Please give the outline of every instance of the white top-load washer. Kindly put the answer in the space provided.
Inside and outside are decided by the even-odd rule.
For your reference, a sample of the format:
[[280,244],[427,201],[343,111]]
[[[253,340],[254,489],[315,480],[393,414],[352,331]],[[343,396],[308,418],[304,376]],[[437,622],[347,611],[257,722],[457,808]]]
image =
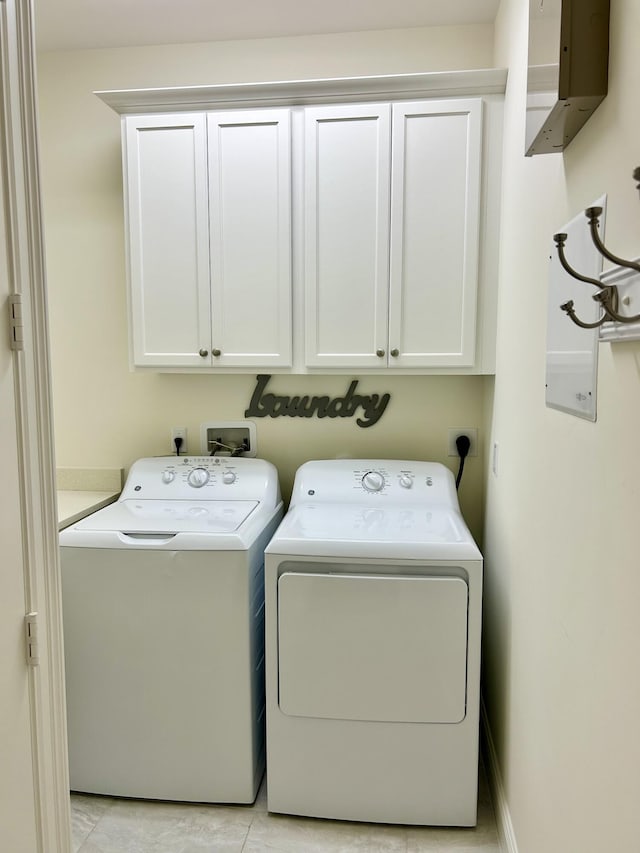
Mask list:
[[297,471],[290,509],[267,548],[265,558],[268,806],[269,811],[338,819],[429,825],[476,825],[477,797],[482,557],[460,513],[453,476],[442,464],[427,462],[345,459],[308,462]]
[[159,457],[134,462],[119,500],[60,532],[70,774],[71,790],[129,797],[210,802],[252,803],[264,770],[264,549],[282,517],[282,505],[276,469],[261,459],[220,457]]

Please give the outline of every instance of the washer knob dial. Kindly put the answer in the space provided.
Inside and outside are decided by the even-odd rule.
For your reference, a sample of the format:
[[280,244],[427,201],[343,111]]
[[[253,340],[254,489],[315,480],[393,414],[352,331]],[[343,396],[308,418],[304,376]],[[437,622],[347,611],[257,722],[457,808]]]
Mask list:
[[402,474],[399,479],[400,486],[404,488],[408,489],[412,488],[413,484],[413,477],[408,474]]
[[222,477],[223,483],[227,484],[231,484],[235,482],[237,478],[236,472],[229,470],[224,470]]
[[175,472],[171,470],[166,470],[162,472],[162,483],[168,484],[172,482],[175,478]]
[[385,484],[384,476],[380,472],[374,471],[369,471],[362,477],[362,484],[365,489],[370,492],[377,492],[381,491]]
[[190,471],[188,475],[188,482],[192,487],[197,488],[203,487],[209,480],[209,473],[205,468],[197,467]]

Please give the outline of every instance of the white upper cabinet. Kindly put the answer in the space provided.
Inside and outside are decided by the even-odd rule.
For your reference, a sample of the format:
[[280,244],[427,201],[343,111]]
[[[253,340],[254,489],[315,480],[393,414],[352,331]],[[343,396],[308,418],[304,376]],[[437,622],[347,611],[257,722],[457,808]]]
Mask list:
[[465,368],[474,365],[481,166],[482,103],[480,99],[308,108],[305,117],[305,352],[307,367]]
[[479,240],[482,102],[476,99],[395,104],[393,110],[389,317],[389,366],[394,367],[469,367],[474,364],[476,349],[476,314]]
[[208,134],[210,178],[209,189],[213,364],[221,366],[272,367],[290,366],[292,357],[291,298],[291,152],[290,111],[282,110],[245,111],[208,114]]
[[301,81],[104,92],[95,93],[122,116],[124,150],[131,359],[134,367],[169,371],[298,372],[492,373],[495,368],[496,291],[501,185],[502,112],[506,70],[484,70]]
[[207,113],[128,116],[124,119],[126,153],[128,242],[133,363],[137,366],[188,367],[286,367],[291,365],[291,257],[290,112],[287,108]]
[[304,184],[305,332],[306,364],[310,367],[380,367],[386,363],[387,315],[389,259],[390,140],[391,107],[388,103],[310,108],[305,109]]
[[131,323],[132,353],[134,365],[189,367],[201,365],[204,359],[197,353],[201,348],[211,350],[211,310],[210,306],[206,120],[203,114],[159,115],[127,118],[124,123],[126,180],[125,185],[125,209],[127,222]]

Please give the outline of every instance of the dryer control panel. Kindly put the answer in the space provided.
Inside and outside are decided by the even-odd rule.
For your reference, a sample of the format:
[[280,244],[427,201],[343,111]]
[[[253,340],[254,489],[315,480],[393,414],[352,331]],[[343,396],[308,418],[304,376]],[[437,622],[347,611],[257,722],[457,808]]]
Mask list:
[[175,500],[254,500],[275,506],[281,500],[276,469],[272,464],[262,459],[238,457],[187,456],[183,457],[170,456],[140,459],[132,465],[120,499]]
[[301,466],[296,473],[291,504],[310,501],[319,502],[328,501],[351,502],[433,504],[459,509],[453,473],[445,466],[435,462],[369,459],[355,460],[340,459],[332,460],[311,461]]

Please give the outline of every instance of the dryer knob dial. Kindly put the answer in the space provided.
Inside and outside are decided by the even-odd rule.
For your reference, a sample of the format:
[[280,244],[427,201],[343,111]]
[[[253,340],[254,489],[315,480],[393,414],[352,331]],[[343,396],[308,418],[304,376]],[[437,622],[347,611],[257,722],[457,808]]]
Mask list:
[[382,474],[376,471],[370,471],[365,474],[362,479],[362,485],[367,491],[374,492],[380,492],[386,483]]
[[162,472],[162,482],[166,484],[170,483],[174,480],[175,476],[175,472],[170,470],[166,470]]
[[222,479],[224,484],[231,484],[235,482],[237,477],[234,471],[227,470],[223,472]]
[[413,484],[413,480],[412,476],[407,474],[400,475],[399,482],[401,487],[408,489],[412,488]]
[[199,488],[205,485],[209,480],[209,472],[205,468],[199,467],[189,472],[188,479],[188,483],[195,488]]

